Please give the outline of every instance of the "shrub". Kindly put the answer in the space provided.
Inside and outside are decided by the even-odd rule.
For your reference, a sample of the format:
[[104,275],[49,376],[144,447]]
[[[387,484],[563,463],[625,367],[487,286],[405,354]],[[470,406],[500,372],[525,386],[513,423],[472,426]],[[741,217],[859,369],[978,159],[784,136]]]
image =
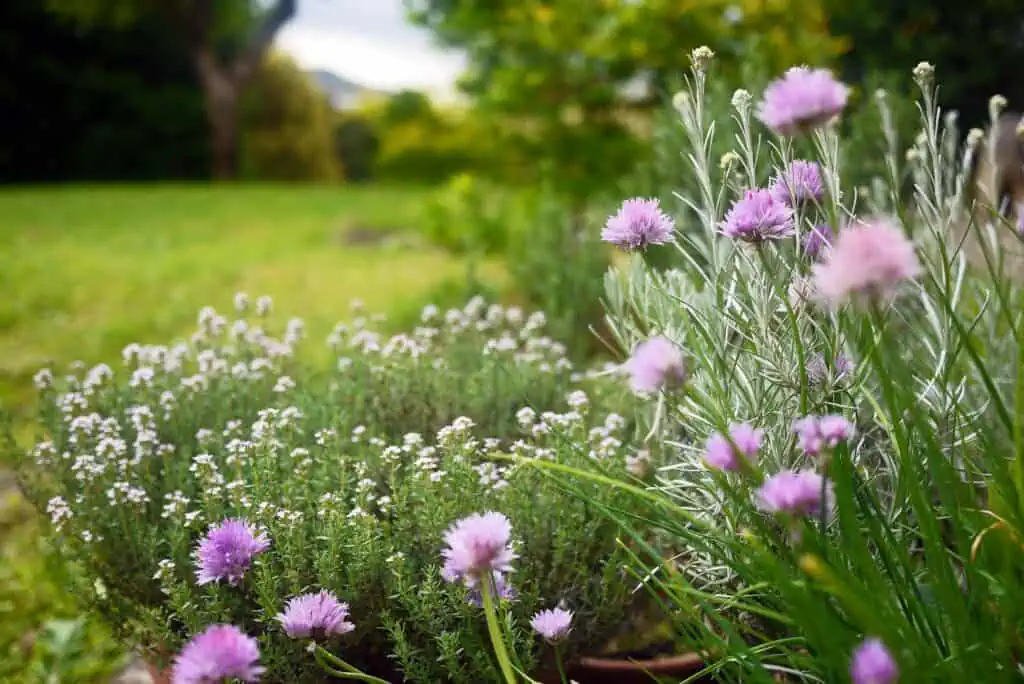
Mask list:
[[357,115],[343,115],[338,121],[335,127],[335,151],[343,172],[345,180],[352,182],[362,182],[372,179],[377,154],[380,144],[379,137],[371,122],[365,118]]
[[[992,207],[981,207],[985,225],[972,227],[985,258],[971,266],[955,235],[972,214],[965,203],[967,157],[983,152],[973,136],[962,150],[937,111],[932,67],[923,63],[915,69],[924,129],[911,154],[915,190],[913,206],[891,201],[885,214],[846,190],[839,128],[829,122],[843,107],[808,111],[763,143],[753,96],[733,99],[735,175],[713,178],[716,116],[704,104],[707,75],[701,49],[686,93],[676,100],[697,191],[679,193],[698,221],[669,247],[686,268],[650,269],[637,253],[629,267],[606,278],[610,325],[624,348],[636,350],[627,365],[658,406],[651,438],[685,430],[683,439],[667,436],[679,458],[659,473],[660,487],[636,496],[657,503],[657,514],[641,522],[611,511],[628,534],[661,530],[689,547],[670,562],[657,552],[638,558],[635,571],[679,613],[696,619],[675,623],[679,643],[707,654],[708,672],[721,682],[823,681],[900,682],[1009,682],[1019,677],[1022,615],[1021,542],[1024,537],[1024,493],[1021,401],[1022,293],[1013,283],[998,234],[1014,230]],[[821,181],[792,186],[761,187],[794,171],[794,155],[806,148]],[[900,174],[890,173],[883,197],[900,198]],[[827,79],[794,75],[794,89]],[[885,167],[897,168],[899,150],[890,144]],[[796,97],[787,103],[795,108],[825,99]],[[577,481],[600,481],[582,468]],[[551,472],[551,465],[535,460],[527,464]]]
[[287,57],[273,53],[264,62],[247,91],[242,115],[241,167],[245,176],[265,180],[308,180],[327,181],[338,180],[340,173],[333,149],[332,113],[328,102],[315,88],[304,73]]
[[475,256],[504,254],[510,242],[510,234],[518,224],[512,192],[499,188],[496,184],[468,173],[460,173],[452,178],[443,188],[436,192],[427,205],[424,217],[424,229],[426,238],[434,244],[454,253],[467,253]]
[[[295,361],[303,327],[293,320],[279,338],[265,333],[266,321],[242,317],[232,322],[206,308],[191,342],[165,347],[132,345],[125,349],[125,367],[114,371],[103,365],[54,383],[51,374],[41,373],[40,437],[23,472],[33,496],[50,517],[59,543],[105,588],[95,605],[118,626],[165,653],[215,623],[232,623],[258,639],[268,682],[322,681],[323,676],[303,644],[288,638],[275,619],[289,598],[324,588],[346,602],[355,631],[341,640],[344,659],[372,673],[422,682],[479,682],[496,678],[480,611],[463,585],[445,582],[440,571],[444,532],[454,521],[476,511],[502,511],[511,521],[516,558],[508,578],[516,596],[501,603],[517,659],[525,671],[537,671],[547,654],[525,629],[530,614],[563,601],[579,616],[563,652],[569,656],[600,647],[622,624],[634,605],[632,585],[621,571],[625,552],[617,527],[600,514],[601,508],[620,509],[625,498],[617,489],[559,482],[505,462],[509,452],[567,464],[596,463],[609,478],[625,479],[631,427],[624,418],[600,410],[618,392],[587,373],[571,378],[563,347],[542,335],[543,317],[472,301],[464,309],[424,311],[425,323],[411,334],[383,339],[358,320],[335,330],[329,341],[338,352],[336,369],[320,374]],[[253,535],[251,567],[201,547],[205,535],[228,518],[245,518]],[[233,568],[224,582],[197,583],[197,565],[214,574]]]
[[602,328],[604,310],[602,302],[603,286],[600,278],[611,262],[611,250],[599,240],[599,227],[606,216],[590,206],[576,204],[558,194],[551,184],[544,184],[533,193],[524,195],[523,223],[513,234],[509,255],[509,270],[514,288],[532,306],[546,310],[553,334],[570,341],[572,353],[581,358],[611,351],[606,345],[611,341]]

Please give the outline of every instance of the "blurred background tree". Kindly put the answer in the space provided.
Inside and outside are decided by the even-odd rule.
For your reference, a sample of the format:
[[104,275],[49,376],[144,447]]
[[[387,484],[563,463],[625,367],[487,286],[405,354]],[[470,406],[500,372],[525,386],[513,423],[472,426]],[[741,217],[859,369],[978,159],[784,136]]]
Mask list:
[[[584,194],[596,181],[621,175],[642,153],[636,136],[654,108],[667,94],[667,83],[688,68],[689,50],[700,44],[714,45],[723,69],[735,71],[743,60],[757,59],[774,72],[798,61],[828,62],[840,54],[846,42],[830,35],[820,0],[748,0],[738,3],[725,0],[496,0],[484,4],[473,0],[406,0],[412,20],[431,29],[443,43],[468,51],[470,66],[460,85],[479,108],[509,117],[505,143],[523,149],[531,159],[552,161],[561,185],[575,194]],[[743,41],[733,36],[756,37]]]
[[847,38],[852,47],[840,61],[845,77],[859,83],[871,75],[898,74],[903,77],[921,60],[931,61],[938,69],[937,77],[941,85],[940,98],[945,108],[958,110],[965,126],[983,125],[987,118],[986,102],[991,95],[998,93],[1007,97],[1011,107],[1024,108],[1024,79],[1020,76],[1024,58],[1024,7],[1019,0],[978,0],[968,3],[945,0],[903,0],[899,2],[885,2],[878,0],[825,0],[833,32]]
[[0,182],[133,179],[144,180],[196,178],[206,174],[209,165],[208,140],[202,95],[196,86],[192,68],[175,35],[157,17],[140,17],[128,31],[109,24],[86,29],[48,11],[38,0],[6,0],[0,21],[0,59],[6,66],[0,73],[0,99],[3,103],[3,131],[0,143]]
[[180,39],[197,75],[203,94],[210,136],[211,173],[216,178],[232,178],[237,172],[239,135],[238,130],[240,104],[243,90],[258,69],[278,30],[296,13],[296,0],[277,0],[270,2],[245,0],[46,0],[51,10],[75,20],[85,27],[117,27],[129,29],[137,22],[155,19],[163,21]]
[[[383,92],[375,100],[330,114],[331,135],[323,136],[323,118],[295,68],[288,79],[282,62],[262,67],[272,37],[304,0],[9,0],[0,7],[0,53],[8,66],[0,76],[7,125],[0,149],[0,178],[7,180],[134,179],[228,177],[240,169],[245,178],[326,178],[441,183],[465,171],[507,184],[532,185],[548,167],[558,189],[581,201],[614,186],[652,158],[650,139],[656,111],[678,86],[693,47],[706,43],[717,52],[715,81],[735,83],[742,79],[752,89],[792,64],[803,62],[837,67],[858,92],[882,81],[909,91],[909,69],[925,58],[939,69],[943,106],[959,109],[965,125],[983,123],[988,95],[1001,91],[1018,108],[1024,104],[1024,82],[1016,73],[1024,59],[1024,22],[1015,0],[978,0],[967,9],[950,1],[895,3],[864,0],[403,0],[413,21],[430,30],[440,42],[466,51],[469,66],[460,83],[466,101],[443,105],[416,91]],[[314,159],[313,148],[332,149],[335,163]]]
[[343,175],[334,148],[333,112],[327,99],[313,87],[308,76],[300,70],[293,60],[282,54],[272,53],[265,59],[246,94],[242,112],[241,173],[243,178],[295,181],[336,181]]

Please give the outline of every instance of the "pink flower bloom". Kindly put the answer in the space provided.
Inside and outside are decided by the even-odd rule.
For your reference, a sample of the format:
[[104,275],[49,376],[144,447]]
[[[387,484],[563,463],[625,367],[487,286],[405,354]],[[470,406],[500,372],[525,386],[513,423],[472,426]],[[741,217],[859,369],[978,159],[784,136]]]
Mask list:
[[201,585],[226,579],[229,584],[236,585],[240,583],[255,557],[268,549],[270,542],[264,532],[259,532],[244,519],[228,519],[211,529],[200,544],[197,551],[199,566],[197,570],[197,583]]
[[826,224],[820,224],[813,227],[808,233],[803,236],[803,246],[804,254],[812,260],[816,259],[827,249],[831,246],[834,240],[834,235],[832,229]]
[[630,359],[622,366],[630,377],[630,383],[633,390],[641,394],[655,393],[663,387],[681,384],[686,380],[686,369],[680,349],[664,337],[654,337],[638,345]]
[[742,199],[735,202],[720,225],[721,231],[725,236],[755,243],[783,238],[792,235],[794,231],[793,210],[787,204],[775,198],[770,190],[764,189],[748,190]]
[[[494,597],[499,601],[513,601],[517,597],[517,593],[515,589],[508,581],[505,575],[499,572],[492,573],[493,581],[492,589]],[[481,582],[477,582],[475,586],[470,587],[468,599],[471,604],[481,608],[483,607],[483,600]]]
[[209,684],[237,679],[246,682],[257,682],[265,669],[258,666],[259,651],[256,639],[246,635],[233,625],[214,625],[192,639],[175,658],[172,677],[173,684]]
[[729,430],[729,436],[733,444],[724,436],[717,432],[711,435],[707,442],[704,460],[709,467],[725,471],[733,471],[738,470],[743,462],[751,463],[756,460],[758,452],[762,444],[764,430],[756,429],[747,423],[732,423]]
[[554,644],[564,640],[570,632],[573,613],[562,608],[556,608],[541,611],[534,615],[530,624],[534,631],[548,642]]
[[825,443],[828,447],[833,448],[841,442],[848,441],[855,433],[855,427],[852,423],[842,416],[838,415],[824,415],[819,420],[819,429]]
[[[768,478],[757,491],[758,504],[761,509],[770,513],[781,513],[798,516],[817,515],[821,512],[823,505],[827,508],[832,498],[830,483],[815,471],[811,470],[782,471]],[[824,492],[825,498],[824,502],[822,496]]]
[[625,201],[616,215],[609,217],[602,233],[602,239],[625,249],[643,249],[650,245],[664,244],[671,240],[674,227],[674,220],[661,211],[658,199],[633,198]]
[[348,621],[348,604],[339,601],[332,592],[323,590],[317,593],[308,593],[289,600],[284,611],[274,618],[281,624],[286,634],[292,638],[312,638],[322,640],[331,636],[344,634],[354,630],[354,624]]
[[782,77],[772,82],[766,89],[758,110],[758,118],[772,131],[781,135],[793,135],[822,126],[840,114],[846,105],[849,91],[845,85],[837,81],[829,70],[801,66],[790,68]]
[[516,557],[509,544],[511,535],[511,524],[507,517],[498,512],[488,512],[481,514],[473,514],[454,523],[445,534],[446,548],[441,552],[445,562],[441,575],[448,581],[464,580],[469,586],[474,586],[479,579],[491,572],[511,572],[511,563]]
[[826,251],[822,262],[813,266],[814,287],[826,301],[836,307],[852,297],[882,298],[891,295],[901,282],[914,278],[922,271],[912,243],[895,224],[886,219],[869,223],[859,223],[843,229],[830,249]]
[[810,202],[817,202],[822,200],[824,193],[820,169],[817,163],[803,160],[794,160],[787,169],[775,177],[769,189],[776,200],[793,207]]
[[882,641],[876,638],[869,638],[862,642],[855,650],[852,657],[850,668],[850,674],[853,684],[895,684],[899,673],[897,663]]
[[852,373],[854,369],[853,363],[840,353],[834,359],[834,368],[831,373],[826,363],[824,354],[817,352],[807,361],[806,370],[809,382],[813,384],[820,384],[830,380],[840,380]]
[[826,449],[833,449],[841,442],[849,440],[855,433],[855,426],[849,421],[840,415],[831,415],[821,416],[809,415],[794,422],[793,428],[797,435],[800,448],[810,456],[817,457]]

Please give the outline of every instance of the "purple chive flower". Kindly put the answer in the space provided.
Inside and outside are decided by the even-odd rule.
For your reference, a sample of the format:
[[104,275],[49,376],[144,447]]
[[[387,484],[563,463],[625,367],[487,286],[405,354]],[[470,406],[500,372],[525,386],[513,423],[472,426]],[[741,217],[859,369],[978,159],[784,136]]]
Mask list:
[[779,239],[792,235],[794,229],[793,210],[783,202],[774,198],[771,191],[766,189],[747,190],[742,199],[736,201],[726,215],[720,226],[723,235],[753,243]]
[[565,639],[571,631],[571,624],[573,617],[572,611],[557,607],[553,609],[543,610],[534,615],[530,623],[533,630],[549,643],[554,644],[558,643]]
[[800,160],[794,160],[789,167],[775,177],[769,189],[776,200],[784,203],[791,207],[795,207],[810,202],[820,202],[824,195],[824,190],[819,166],[815,162]]
[[449,582],[463,580],[472,587],[487,573],[498,572],[511,572],[511,561],[517,557],[510,547],[511,525],[507,517],[498,512],[487,512],[482,514],[473,514],[454,523],[445,534],[446,548],[441,552],[445,562],[441,575]]
[[354,624],[348,621],[348,604],[339,601],[332,592],[322,590],[317,593],[309,593],[290,599],[286,605],[284,611],[274,618],[281,624],[286,634],[292,638],[311,638],[321,641],[332,636],[346,634],[354,629]]
[[198,547],[197,555],[199,566],[196,573],[198,585],[225,580],[234,586],[240,583],[255,557],[269,548],[269,540],[264,532],[259,532],[244,519],[227,519],[209,531]]
[[[758,504],[761,509],[770,513],[781,513],[798,516],[817,515],[821,512],[823,505],[827,507],[831,498],[830,483],[813,470],[802,470],[800,471],[782,471],[768,478],[757,491]],[[821,500],[824,487],[826,500]]]
[[841,442],[849,440],[855,434],[855,426],[849,421],[840,415],[828,415],[822,416],[808,415],[794,422],[793,428],[797,435],[800,448],[810,456],[817,457],[826,449],[833,449]]
[[673,219],[661,211],[658,199],[635,198],[624,201],[617,214],[609,217],[602,233],[602,239],[627,250],[643,249],[650,245],[664,244],[671,240],[674,227]]
[[630,377],[630,383],[634,392],[642,394],[654,393],[664,387],[682,384],[686,379],[686,369],[680,349],[666,338],[658,336],[648,339],[637,346],[629,360],[622,367]]
[[213,625],[192,639],[175,658],[172,677],[172,684],[210,684],[227,681],[258,682],[265,668],[258,666],[259,651],[256,639],[248,636],[232,625]]
[[783,76],[769,84],[758,107],[758,117],[771,131],[781,135],[793,135],[822,126],[840,114],[846,105],[849,91],[845,85],[837,81],[828,69],[813,69],[803,66],[789,68]]
[[733,444],[726,437],[719,433],[714,433],[708,438],[704,460],[709,467],[725,471],[733,471],[738,470],[743,462],[749,463],[754,461],[761,446],[764,433],[763,429],[756,429],[747,423],[732,423],[729,429],[729,436]]
[[897,681],[899,672],[895,660],[882,641],[876,638],[867,638],[853,652],[850,668],[850,674],[853,684],[893,684]]
[[805,255],[813,260],[817,259],[826,249],[830,247],[834,239],[834,234],[831,228],[826,224],[818,224],[810,229],[803,237],[803,250]]
[[[494,594],[498,600],[513,601],[517,597],[517,593],[514,587],[509,583],[504,574],[498,572],[492,573]],[[483,602],[482,591],[478,582],[477,585],[470,588],[468,600],[472,604],[479,608],[483,608]]]
[[[816,352],[807,363],[806,370],[809,382],[813,384],[819,384],[824,383],[831,378],[824,354]],[[853,369],[853,364],[843,354],[837,354],[834,360],[834,379],[838,380],[852,373]]]
[[813,266],[815,287],[825,300],[836,307],[852,297],[880,298],[890,295],[901,282],[914,278],[920,273],[921,268],[912,243],[898,226],[890,220],[885,219],[866,223],[862,222],[842,230],[829,250],[825,252],[822,262]]

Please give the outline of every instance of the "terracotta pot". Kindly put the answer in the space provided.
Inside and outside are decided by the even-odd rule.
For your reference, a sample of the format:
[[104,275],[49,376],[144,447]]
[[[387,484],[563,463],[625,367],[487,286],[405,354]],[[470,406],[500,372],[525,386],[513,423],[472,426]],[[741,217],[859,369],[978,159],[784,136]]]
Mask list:
[[172,667],[168,667],[162,670],[156,666],[150,663],[149,665],[150,675],[153,681],[153,684],[171,684]]
[[[674,682],[681,681],[701,671],[706,666],[700,654],[691,653],[674,656],[643,660],[628,660],[623,658],[605,657],[582,658],[568,668],[567,677],[581,684],[651,684],[656,678]],[[544,680],[556,684],[560,681],[556,678]],[[712,680],[701,678],[702,682]]]
[[[582,658],[567,668],[567,677],[579,684],[651,684],[654,678],[678,682],[694,675],[706,666],[700,655],[691,653],[677,656],[644,660],[628,660],[609,657],[597,658]],[[150,663],[150,673],[154,684],[171,684],[171,667],[161,670]],[[545,684],[562,684],[557,674],[551,673],[540,678]],[[711,682],[710,678],[702,678],[693,682]]]

